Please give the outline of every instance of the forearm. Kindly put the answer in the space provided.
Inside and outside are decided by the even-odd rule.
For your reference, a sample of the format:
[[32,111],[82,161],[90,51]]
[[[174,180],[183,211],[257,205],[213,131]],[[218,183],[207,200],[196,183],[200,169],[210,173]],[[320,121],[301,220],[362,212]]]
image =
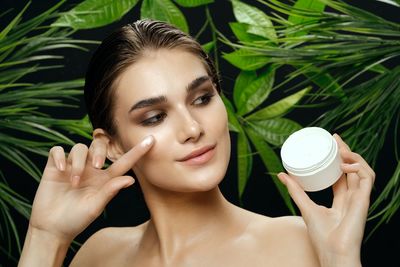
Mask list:
[[63,240],[48,232],[33,228],[29,227],[27,233],[24,245],[18,266],[23,267],[27,266],[31,267],[42,266],[40,267],[55,266],[62,266],[63,262],[69,246],[70,245],[70,241]]

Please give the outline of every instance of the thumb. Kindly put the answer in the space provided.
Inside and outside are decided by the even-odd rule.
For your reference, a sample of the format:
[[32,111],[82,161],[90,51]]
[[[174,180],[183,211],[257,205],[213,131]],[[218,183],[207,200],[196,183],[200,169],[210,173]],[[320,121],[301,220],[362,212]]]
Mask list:
[[315,204],[304,191],[301,187],[295,180],[285,173],[280,173],[277,175],[281,182],[285,184],[287,188],[289,193],[294,201],[298,207],[302,215],[305,220],[309,217],[312,209],[315,205]]
[[111,179],[104,184],[100,189],[98,193],[98,201],[103,204],[103,208],[107,205],[110,200],[122,189],[130,186],[136,181],[130,176],[120,176]]

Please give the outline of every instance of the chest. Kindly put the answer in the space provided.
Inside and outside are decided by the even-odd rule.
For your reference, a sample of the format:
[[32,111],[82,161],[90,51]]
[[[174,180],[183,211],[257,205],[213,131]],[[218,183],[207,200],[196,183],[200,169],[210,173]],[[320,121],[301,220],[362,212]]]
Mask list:
[[254,267],[263,266],[297,266],[296,262],[290,257],[290,254],[269,250],[263,247],[253,246],[239,246],[239,244],[227,244],[217,246],[209,246],[192,250],[188,250],[182,251],[168,260],[163,259],[150,251],[139,251],[133,255],[125,253],[116,253],[104,260],[100,266],[142,267],[202,267],[219,267],[224,266],[237,267],[250,266]]

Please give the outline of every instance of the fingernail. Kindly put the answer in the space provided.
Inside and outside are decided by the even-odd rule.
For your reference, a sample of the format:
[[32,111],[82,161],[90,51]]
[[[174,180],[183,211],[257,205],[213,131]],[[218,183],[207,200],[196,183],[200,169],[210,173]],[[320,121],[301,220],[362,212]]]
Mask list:
[[71,182],[73,186],[74,186],[78,185],[80,177],[76,175],[72,177]]
[[65,170],[65,166],[63,162],[59,162],[58,165],[58,167],[60,171],[64,171]]
[[337,138],[342,139],[340,135],[337,133],[335,133],[334,136],[339,137]]
[[100,156],[95,156],[94,159],[94,164],[95,168],[100,169],[102,166],[102,160]]
[[279,179],[280,179],[283,184],[286,184],[286,180],[284,176],[283,177],[283,173],[280,173],[277,175]]
[[154,140],[153,136],[149,136],[145,138],[141,143],[142,146],[144,147],[148,146],[152,144]]
[[124,188],[130,187],[130,186],[134,184],[134,181],[133,181],[129,183],[124,186]]

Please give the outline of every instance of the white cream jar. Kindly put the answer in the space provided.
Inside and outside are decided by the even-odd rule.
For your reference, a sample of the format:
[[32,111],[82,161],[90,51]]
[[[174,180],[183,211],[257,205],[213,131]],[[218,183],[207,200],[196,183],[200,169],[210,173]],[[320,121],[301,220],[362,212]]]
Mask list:
[[339,154],[337,142],[330,133],[322,128],[316,127],[307,127],[295,132],[288,137],[281,148],[281,157],[283,165],[289,175],[298,181],[305,191],[317,191],[325,189],[335,183],[342,175],[342,171],[340,167],[341,159]]

